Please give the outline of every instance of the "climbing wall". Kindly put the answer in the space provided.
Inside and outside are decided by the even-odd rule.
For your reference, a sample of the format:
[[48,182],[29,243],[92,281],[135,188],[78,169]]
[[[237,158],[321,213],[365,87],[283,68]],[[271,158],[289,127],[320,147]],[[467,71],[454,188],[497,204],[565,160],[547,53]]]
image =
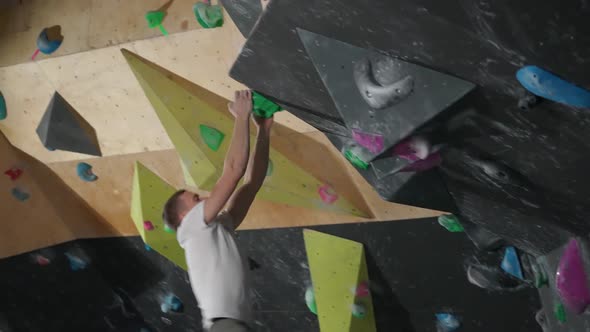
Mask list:
[[163,207],[168,199],[176,190],[157,175],[138,162],[136,162],[133,180],[133,186],[131,204],[131,216],[138,231],[145,243],[150,247],[182,268],[186,270],[187,268],[183,250],[179,245],[177,241],[175,232],[171,229],[166,227],[162,218]]
[[369,280],[363,247],[361,243],[356,242],[311,230],[304,230],[305,245],[311,276],[321,332],[327,332],[348,331],[353,332],[368,332],[375,331],[375,321],[372,300],[369,291],[364,294],[358,294],[359,285],[367,285]]
[[[228,101],[167,71],[128,51],[122,50],[124,55],[179,153],[184,171],[187,176],[187,183],[194,184],[203,190],[211,190],[221,173],[225,156],[230,142],[233,129],[233,122],[227,110]],[[270,160],[273,166],[257,198],[290,205],[363,216],[367,215],[343,197],[325,200],[319,192],[327,185],[301,168],[273,147],[271,142]],[[252,134],[250,146],[254,146],[255,138]]]

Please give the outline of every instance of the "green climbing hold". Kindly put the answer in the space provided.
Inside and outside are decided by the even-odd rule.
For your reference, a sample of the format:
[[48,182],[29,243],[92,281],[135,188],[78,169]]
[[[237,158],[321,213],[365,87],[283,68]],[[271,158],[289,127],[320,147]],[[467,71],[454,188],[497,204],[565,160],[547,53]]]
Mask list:
[[282,110],[280,106],[272,101],[266,98],[253,90],[252,94],[253,108],[253,113],[257,116],[263,118],[268,118],[273,117],[274,113],[278,112]]
[[305,301],[308,308],[311,312],[317,315],[317,306],[316,304],[314,292],[312,287],[310,286],[306,289],[305,296]]
[[566,314],[565,309],[562,303],[558,303],[555,305],[554,312],[555,318],[561,323],[565,323],[566,321]]
[[174,229],[170,228],[166,223],[164,226],[164,230],[168,233],[175,233]]
[[166,14],[162,11],[150,11],[146,13],[145,17],[148,23],[149,28],[154,28],[158,27],[162,33],[164,35],[168,35],[168,32],[163,28],[162,23]]
[[449,215],[442,215],[438,217],[438,223],[445,228],[450,232],[461,232],[465,231],[459,220],[456,216],[452,214],[447,214]]
[[273,172],[274,168],[274,167],[273,163],[271,159],[268,160],[268,165],[266,175],[266,177],[271,176]]
[[0,91],[0,120],[4,120],[7,116],[7,112],[6,103],[3,95]]
[[534,261],[531,265],[535,281],[534,280],[535,286],[536,288],[540,288],[544,286],[548,285],[548,278],[543,266],[535,262]]
[[199,125],[201,137],[207,146],[214,151],[218,151],[219,147],[220,147],[225,136],[223,133],[216,129],[205,125]]
[[198,22],[202,27],[207,29],[212,28],[221,27],[223,24],[223,17],[222,10],[221,6],[217,5],[211,5],[207,3],[199,2],[193,6],[193,10],[196,18]]
[[367,163],[362,160],[357,156],[350,150],[349,149],[345,149],[344,154],[345,158],[350,162],[356,167],[364,170],[368,169],[368,163]]

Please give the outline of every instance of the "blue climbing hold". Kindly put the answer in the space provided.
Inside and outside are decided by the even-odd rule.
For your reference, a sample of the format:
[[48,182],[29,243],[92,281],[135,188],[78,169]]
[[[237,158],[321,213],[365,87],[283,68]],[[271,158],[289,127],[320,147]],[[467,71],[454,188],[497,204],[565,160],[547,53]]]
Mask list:
[[437,323],[438,331],[445,332],[451,332],[457,330],[461,325],[461,324],[458,318],[454,315],[450,313],[436,313],[435,316],[437,320]]
[[2,93],[0,91],[0,120],[4,120],[7,116],[7,111],[6,102],[4,97]]
[[513,276],[519,279],[523,280],[524,278],[521,266],[518,255],[515,248],[511,246],[507,246],[505,250],[504,257],[501,263],[501,267],[504,271]]
[[521,83],[523,87],[532,93],[543,98],[575,107],[590,107],[590,91],[575,85],[543,69],[536,66],[525,66],[517,71],[516,76],[517,80]]
[[83,270],[87,267],[88,263],[82,258],[70,253],[65,253],[65,254],[68,259],[70,267],[72,271],[76,271]]
[[83,181],[90,182],[96,181],[98,178],[92,171],[92,166],[87,163],[83,162],[79,162],[77,166],[77,174]]
[[61,34],[61,26],[51,26],[53,27],[46,28],[42,30],[37,39],[37,47],[42,53],[46,54],[50,54],[57,50],[60,46],[62,44],[63,38]]
[[144,245],[146,251],[151,251],[152,250],[151,246],[149,246],[146,242]]
[[18,188],[14,188],[11,190],[11,194],[18,200],[22,202],[23,202],[29,199],[30,198],[30,194],[29,194],[23,190]]

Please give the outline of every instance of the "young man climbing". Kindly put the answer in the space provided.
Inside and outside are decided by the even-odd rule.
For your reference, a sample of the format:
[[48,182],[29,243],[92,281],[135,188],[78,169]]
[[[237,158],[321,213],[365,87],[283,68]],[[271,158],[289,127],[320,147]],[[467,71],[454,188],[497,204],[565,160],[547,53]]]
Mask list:
[[[273,121],[273,117],[266,119],[254,117],[254,121],[258,130],[254,153],[249,161],[249,122],[252,109],[252,96],[250,91],[236,91],[234,102],[229,104],[229,109],[235,118],[232,141],[226,156],[222,174],[208,197],[201,197],[195,193],[182,190],[175,193],[165,205],[163,217],[168,226],[177,230],[177,239],[185,251],[191,285],[200,307],[205,329],[212,332],[236,332],[249,331],[248,325],[251,320],[251,310],[248,292],[248,266],[234,239],[233,232],[241,224],[265,178],[268,165],[270,132]],[[244,177],[244,183],[237,189],[238,183]]]

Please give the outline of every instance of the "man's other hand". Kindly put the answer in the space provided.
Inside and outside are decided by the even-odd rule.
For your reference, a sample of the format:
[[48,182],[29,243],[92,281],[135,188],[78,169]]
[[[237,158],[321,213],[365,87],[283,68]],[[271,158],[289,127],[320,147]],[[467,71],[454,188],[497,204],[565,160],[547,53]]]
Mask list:
[[235,118],[242,117],[248,117],[252,111],[252,95],[250,90],[241,90],[235,92],[235,98],[234,102],[230,102],[228,105],[229,110]]

